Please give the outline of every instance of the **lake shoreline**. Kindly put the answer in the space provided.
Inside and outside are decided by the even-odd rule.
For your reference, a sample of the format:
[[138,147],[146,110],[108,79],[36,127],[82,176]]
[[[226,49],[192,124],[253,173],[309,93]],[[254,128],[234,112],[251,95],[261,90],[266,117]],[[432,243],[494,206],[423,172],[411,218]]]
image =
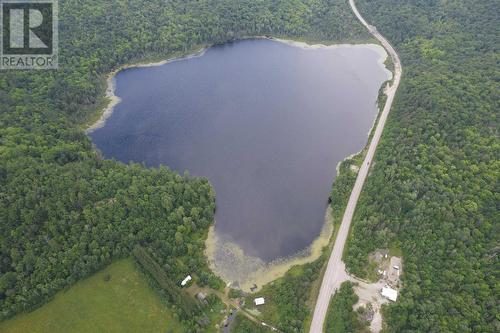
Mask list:
[[[267,263],[259,258],[248,256],[240,246],[217,235],[215,231],[215,224],[210,227],[205,244],[205,255],[208,260],[208,264],[213,273],[227,283],[231,283],[233,288],[239,288],[246,292],[251,292],[254,284],[258,286],[253,291],[257,292],[265,285],[282,277],[289,270],[294,266],[307,264],[316,261],[322,254],[324,248],[330,244],[331,238],[335,230],[334,225],[331,206],[329,204],[326,209],[323,226],[320,233],[313,241],[310,245],[294,254],[283,258],[277,258]],[[228,256],[230,260],[226,262],[216,259],[222,255]],[[239,261],[237,267],[234,266],[235,260]]]
[[[107,120],[113,113],[116,106],[121,102],[121,98],[115,94],[116,84],[115,78],[118,73],[125,70],[133,68],[143,68],[160,66],[179,61],[187,60],[203,56],[208,49],[217,46],[217,44],[200,47],[197,51],[180,56],[165,59],[160,61],[144,62],[140,61],[136,63],[123,65],[112,71],[106,75],[106,80],[107,84],[106,88],[105,97],[108,101],[107,105],[102,111],[98,119],[93,123],[86,127],[84,131],[87,135],[104,126]],[[368,48],[376,52],[380,55],[379,61],[379,65],[386,68],[384,64],[388,57],[387,53],[383,47],[377,44],[370,43],[356,44],[336,44],[328,45],[319,43],[317,44],[309,44],[304,42],[265,36],[256,36],[252,37],[245,37],[232,42],[235,42],[243,40],[260,39],[270,40],[306,50],[329,49],[334,49],[352,47],[363,47]],[[392,73],[387,69],[388,72]]]
[[[334,228],[329,207],[326,212],[324,222],[319,234],[306,248],[285,258],[278,258],[268,263],[261,262],[258,258],[248,257],[237,244],[221,240],[215,232],[215,220],[207,235],[205,241],[205,255],[211,271],[226,282],[239,281],[242,289],[249,291],[254,282],[260,287],[281,277],[293,266],[306,264],[315,261],[321,256],[323,248],[329,244]],[[116,84],[116,76],[120,71],[132,68],[156,67],[175,62],[203,56],[207,50],[218,45],[202,46],[193,53],[170,58],[164,60],[147,62],[139,62],[135,64],[126,64],[117,68],[107,75],[107,87],[105,96],[109,101],[98,120],[86,129],[84,133],[89,134],[105,125],[106,121],[113,113],[115,108],[122,100],[115,94]],[[305,42],[262,36],[237,39],[233,41],[264,39],[307,50],[353,48],[367,48],[379,54],[378,64],[392,75],[385,65],[388,54],[382,46],[375,44],[334,44],[330,45],[320,44],[309,44]],[[215,259],[217,250],[222,250],[217,248],[222,243],[231,245],[223,250],[229,250],[236,257],[246,264],[244,259],[248,259],[248,265],[254,265],[250,271],[256,273],[249,275],[245,282],[240,279],[233,279],[226,274],[220,268],[215,266]],[[338,176],[340,163],[360,153],[358,152],[346,157],[335,166]],[[381,110],[377,106],[377,115],[368,134],[370,134]]]

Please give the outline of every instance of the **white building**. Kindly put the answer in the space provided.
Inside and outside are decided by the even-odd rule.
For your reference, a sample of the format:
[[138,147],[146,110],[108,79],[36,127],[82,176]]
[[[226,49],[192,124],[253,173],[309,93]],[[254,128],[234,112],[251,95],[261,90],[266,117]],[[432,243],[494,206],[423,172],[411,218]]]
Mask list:
[[257,297],[254,301],[254,304],[257,306],[266,304],[265,303],[265,299],[262,297],[258,298]]
[[181,283],[181,286],[185,286],[188,282],[192,280],[192,278],[189,274]]
[[396,302],[398,296],[398,292],[396,290],[389,287],[384,287],[382,290],[382,296],[394,302]]

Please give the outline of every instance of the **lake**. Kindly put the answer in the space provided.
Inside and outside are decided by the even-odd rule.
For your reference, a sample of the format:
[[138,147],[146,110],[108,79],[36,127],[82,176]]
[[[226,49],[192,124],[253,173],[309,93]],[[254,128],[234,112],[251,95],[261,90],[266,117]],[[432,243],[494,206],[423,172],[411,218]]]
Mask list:
[[219,238],[235,244],[248,256],[268,263],[278,258],[290,257],[309,246],[322,230],[329,193],[336,174],[336,165],[348,156],[359,151],[366,145],[369,132],[376,118],[378,90],[390,74],[381,63],[386,56],[373,46],[347,46],[316,48],[305,48],[265,39],[240,41],[210,48],[201,56],[173,62],[155,67],[127,69],[118,73],[115,79],[116,93],[122,100],[103,127],[90,134],[93,141],[106,158],[114,158],[123,162],[136,161],[154,167],[162,164],[180,172],[188,170],[191,175],[207,177],[213,185],[217,196],[217,206],[215,232]]

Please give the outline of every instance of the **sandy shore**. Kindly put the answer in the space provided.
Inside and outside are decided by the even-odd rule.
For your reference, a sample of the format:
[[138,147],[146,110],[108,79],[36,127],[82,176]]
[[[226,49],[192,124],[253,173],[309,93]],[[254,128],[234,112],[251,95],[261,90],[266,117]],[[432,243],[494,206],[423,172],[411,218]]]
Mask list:
[[[334,231],[332,212],[333,213],[332,209],[329,205],[325,214],[324,224],[320,234],[313,242],[310,246],[292,256],[284,258],[278,258],[270,263],[266,263],[258,258],[246,255],[241,247],[234,243],[226,240],[217,235],[215,230],[215,226],[210,227],[206,242],[205,256],[207,257],[210,269],[218,276],[227,283],[232,283],[237,282],[242,290],[249,293],[251,288],[254,284],[258,285],[256,291],[260,290],[263,286],[285,275],[286,272],[296,265],[302,265],[316,261],[321,255],[324,247],[328,246]],[[363,148],[361,151],[351,154],[337,164],[336,168],[337,178],[340,173],[340,167],[342,163],[355,157],[363,152]]]
[[321,255],[324,247],[328,245],[333,232],[333,225],[332,212],[330,207],[328,207],[325,216],[325,222],[322,230],[320,234],[313,242],[310,246],[294,255],[286,258],[279,258],[267,264],[259,258],[246,255],[242,249],[236,244],[226,240],[217,235],[213,226],[210,228],[206,243],[206,249],[205,253],[208,259],[209,265],[212,271],[226,282],[237,282],[242,290],[249,292],[251,287],[256,283],[258,291],[263,286],[281,277],[291,268],[296,265],[303,265],[317,260]]
[[161,66],[170,63],[178,61],[190,59],[203,56],[208,48],[201,48],[201,49],[189,55],[185,56],[177,57],[156,62],[142,63],[132,64],[128,64],[121,66],[107,75],[107,87],[105,95],[109,102],[107,106],[104,109],[99,119],[85,130],[85,133],[88,134],[104,126],[106,121],[112,114],[115,107],[122,101],[119,97],[115,95],[116,82],[115,77],[120,71],[132,68],[140,68]]

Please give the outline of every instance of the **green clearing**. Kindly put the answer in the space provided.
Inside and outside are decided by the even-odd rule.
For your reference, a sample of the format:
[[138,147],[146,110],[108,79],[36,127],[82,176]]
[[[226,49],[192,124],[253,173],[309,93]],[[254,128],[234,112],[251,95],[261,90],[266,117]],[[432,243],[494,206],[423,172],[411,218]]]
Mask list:
[[368,323],[361,320],[359,312],[354,311],[353,307],[358,301],[358,297],[354,292],[352,283],[348,281],[343,283],[338,291],[332,297],[329,306],[325,323],[325,332],[334,333],[349,333],[353,332],[362,333],[370,332],[367,327]]
[[239,313],[238,313],[236,317],[233,325],[231,329],[232,332],[237,333],[266,333],[270,331],[268,328],[265,328],[253,322],[248,319],[243,315]]
[[[181,324],[172,317],[172,313],[150,287],[131,259],[123,259],[113,263],[103,270],[77,283],[67,290],[57,294],[54,299],[42,307],[30,313],[19,315],[0,324],[0,331],[4,333],[25,332],[35,333],[40,332],[60,333],[73,332],[170,332],[183,332]],[[109,281],[105,280],[109,277]]]

